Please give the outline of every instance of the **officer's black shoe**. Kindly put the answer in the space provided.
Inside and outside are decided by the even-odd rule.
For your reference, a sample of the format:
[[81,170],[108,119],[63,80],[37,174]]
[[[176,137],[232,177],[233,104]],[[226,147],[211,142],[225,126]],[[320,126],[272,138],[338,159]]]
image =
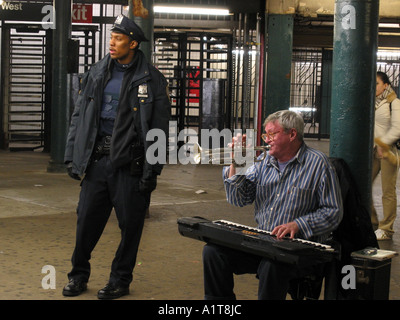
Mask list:
[[87,282],[81,281],[83,280],[70,279],[69,283],[63,288],[62,294],[65,296],[71,297],[72,296],[77,296],[81,294],[83,292],[87,290]]
[[98,298],[101,299],[116,299],[129,294],[129,286],[122,286],[117,284],[107,283],[106,286],[98,291]]

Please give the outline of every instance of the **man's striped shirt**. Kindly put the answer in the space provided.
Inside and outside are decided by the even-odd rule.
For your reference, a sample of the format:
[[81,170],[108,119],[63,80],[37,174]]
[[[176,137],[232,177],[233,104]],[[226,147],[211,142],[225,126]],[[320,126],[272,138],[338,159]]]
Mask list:
[[275,226],[295,221],[299,227],[299,232],[295,237],[314,240],[322,243],[339,224],[343,215],[340,187],[335,171],[326,155],[319,151],[311,148],[303,143],[297,154],[286,166],[281,173],[277,160],[268,154],[264,160],[249,167],[244,175],[236,175],[228,178],[229,166],[223,169],[224,184],[228,202],[236,206],[244,206],[254,203],[255,209],[255,219],[260,229],[272,231]]

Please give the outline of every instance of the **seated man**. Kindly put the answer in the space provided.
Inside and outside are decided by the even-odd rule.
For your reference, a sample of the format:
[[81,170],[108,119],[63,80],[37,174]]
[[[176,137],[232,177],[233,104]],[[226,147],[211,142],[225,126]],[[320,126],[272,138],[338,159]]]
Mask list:
[[[259,229],[270,231],[279,239],[286,236],[307,239],[322,243],[339,224],[342,217],[342,200],[337,176],[326,155],[307,146],[303,140],[304,123],[300,114],[286,110],[271,114],[264,122],[265,129],[264,140],[270,147],[269,153],[264,160],[249,167],[244,175],[236,174],[236,166],[224,167],[223,172],[224,183],[228,202],[239,207],[254,203],[255,207],[255,218]],[[233,274],[256,273],[259,280],[258,299],[267,299],[282,300],[286,298],[290,280],[309,274],[320,266],[301,268],[217,245],[207,244],[204,248],[203,252],[205,299],[235,299]]]

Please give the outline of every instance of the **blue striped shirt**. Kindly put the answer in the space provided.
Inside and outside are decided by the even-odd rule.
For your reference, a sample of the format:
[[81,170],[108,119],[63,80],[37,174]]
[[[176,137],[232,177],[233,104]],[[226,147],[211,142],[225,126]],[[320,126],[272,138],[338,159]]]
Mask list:
[[272,231],[275,226],[295,221],[299,227],[297,238],[311,239],[318,242],[324,242],[329,235],[339,224],[343,215],[341,194],[338,179],[334,169],[326,155],[319,151],[311,148],[304,143],[296,154],[281,173],[277,160],[269,154],[262,162],[256,162],[248,169],[244,175],[235,175],[228,179],[229,167],[224,167],[223,172],[224,184],[228,202],[240,207],[254,203],[255,209],[255,219],[260,229]]

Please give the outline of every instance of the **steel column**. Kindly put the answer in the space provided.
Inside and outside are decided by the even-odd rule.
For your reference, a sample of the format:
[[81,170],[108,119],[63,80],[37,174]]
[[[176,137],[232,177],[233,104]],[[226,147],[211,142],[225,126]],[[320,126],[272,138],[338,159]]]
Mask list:
[[372,184],[371,179],[372,153],[374,126],[374,110],[376,71],[376,64],[378,29],[379,13],[379,0],[335,0],[333,68],[332,89],[330,156],[344,159],[349,166],[361,196],[362,203],[370,212],[371,202]]
[[290,103],[291,66],[292,60],[293,26],[293,15],[282,15],[270,14],[267,20],[268,26],[267,30],[268,34],[267,51],[266,82],[267,89],[266,92],[266,104],[263,113],[263,121],[269,114],[282,109],[289,109]]
[[52,92],[51,115],[51,141],[50,160],[47,170],[50,172],[58,172],[65,171],[64,160],[64,155],[70,115],[68,103],[69,99],[67,79],[67,68],[68,40],[71,34],[71,18],[72,0],[66,0],[60,1],[54,0],[53,5],[55,12],[55,30],[53,30],[53,56],[52,65],[53,69],[52,74]]

